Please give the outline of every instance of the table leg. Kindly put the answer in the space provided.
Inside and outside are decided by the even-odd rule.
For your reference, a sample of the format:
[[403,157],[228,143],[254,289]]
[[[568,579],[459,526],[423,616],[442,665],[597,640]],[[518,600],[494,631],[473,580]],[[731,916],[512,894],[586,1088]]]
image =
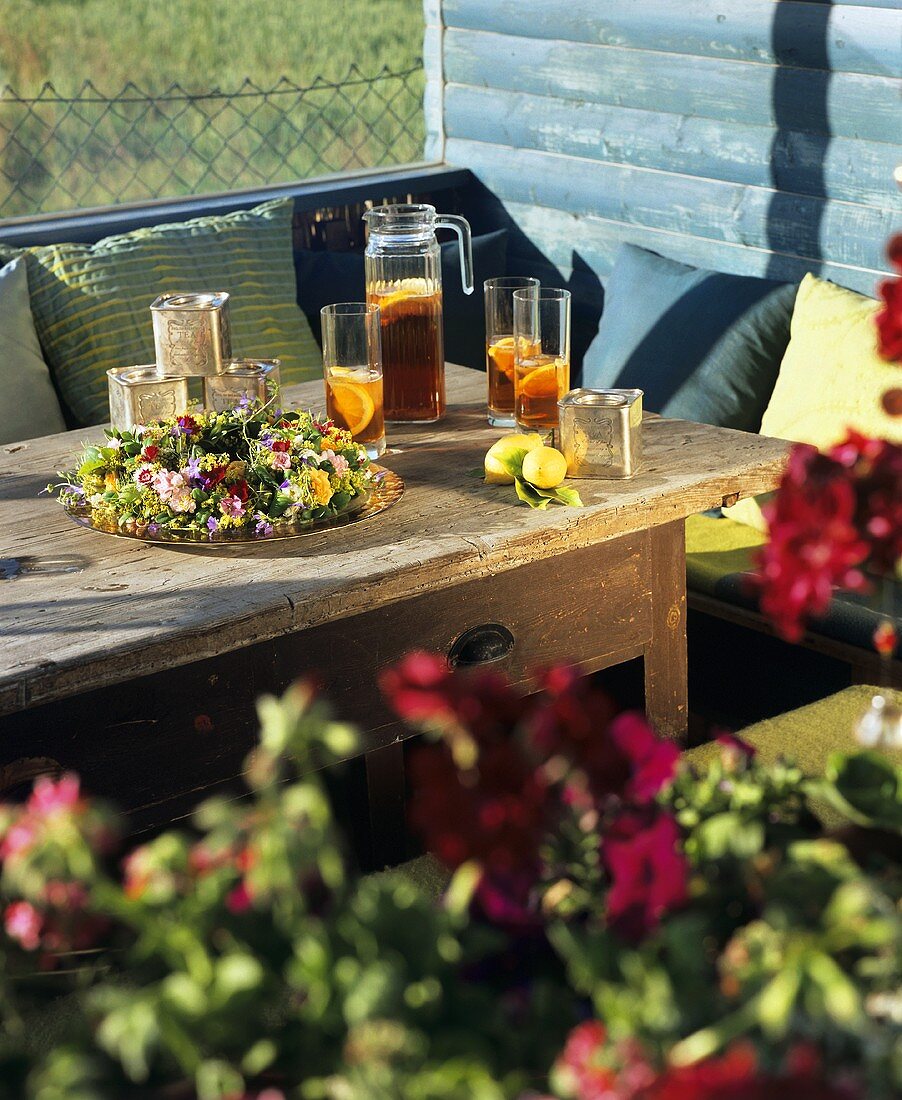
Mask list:
[[399,741],[365,754],[370,823],[372,868],[378,870],[403,862],[406,858],[406,805],[405,774],[403,744]]
[[662,735],[685,742],[688,730],[688,673],[687,662],[685,532],[684,521],[680,520],[651,528],[650,533],[652,605],[652,635],[644,656],[646,711],[649,720]]

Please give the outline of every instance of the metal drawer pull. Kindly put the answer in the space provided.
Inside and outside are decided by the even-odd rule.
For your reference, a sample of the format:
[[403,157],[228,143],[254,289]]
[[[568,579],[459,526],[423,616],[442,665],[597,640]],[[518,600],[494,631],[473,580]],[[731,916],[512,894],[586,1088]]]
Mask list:
[[500,661],[509,656],[514,646],[514,635],[504,626],[497,623],[489,623],[472,627],[460,635],[452,645],[448,655],[449,664],[453,667],[464,667]]

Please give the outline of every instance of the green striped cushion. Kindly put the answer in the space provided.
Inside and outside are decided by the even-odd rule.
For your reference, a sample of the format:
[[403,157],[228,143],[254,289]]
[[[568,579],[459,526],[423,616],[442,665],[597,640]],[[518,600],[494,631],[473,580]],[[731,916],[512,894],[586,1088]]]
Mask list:
[[105,372],[108,368],[154,362],[154,351],[150,304],[162,291],[220,290],[229,292],[233,355],[242,357],[281,358],[283,383],[302,382],[322,375],[321,354],[308,323],[297,303],[291,227],[293,204],[291,198],[270,201],[250,210],[141,229],[92,244],[57,244],[26,249],[32,310],[38,335],[57,385],[73,414],[82,424],[99,423],[109,418]]

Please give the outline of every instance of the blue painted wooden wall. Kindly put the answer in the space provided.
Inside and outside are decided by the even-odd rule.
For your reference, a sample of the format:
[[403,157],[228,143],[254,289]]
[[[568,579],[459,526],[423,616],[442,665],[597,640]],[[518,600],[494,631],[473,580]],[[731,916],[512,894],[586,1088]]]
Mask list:
[[892,173],[902,162],[902,0],[533,0],[425,0],[429,155],[472,170],[483,184],[486,221],[501,218],[512,226],[511,265],[566,284],[587,304],[598,303],[618,245],[626,239],[686,262],[731,271],[797,279],[810,270],[869,294],[886,266],[883,248],[890,232],[902,228],[902,199]]

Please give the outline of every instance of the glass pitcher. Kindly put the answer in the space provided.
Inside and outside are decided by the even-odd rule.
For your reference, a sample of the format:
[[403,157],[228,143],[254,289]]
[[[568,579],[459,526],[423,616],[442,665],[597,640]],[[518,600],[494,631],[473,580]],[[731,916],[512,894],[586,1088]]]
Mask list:
[[460,241],[460,265],[464,293],[473,293],[471,234],[469,224],[463,217],[437,214],[435,208],[426,204],[396,204],[376,207],[364,214],[370,232],[365,254],[366,300],[381,307],[381,324],[385,418],[394,421],[436,421],[445,414],[445,395],[440,248],[434,232],[442,227],[454,230]]

